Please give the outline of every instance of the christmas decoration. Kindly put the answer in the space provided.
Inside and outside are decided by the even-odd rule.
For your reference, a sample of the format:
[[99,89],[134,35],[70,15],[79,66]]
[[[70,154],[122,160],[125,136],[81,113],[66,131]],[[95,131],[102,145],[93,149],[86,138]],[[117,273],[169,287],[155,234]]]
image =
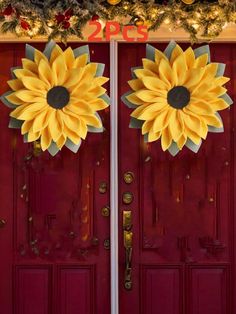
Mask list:
[[13,110],[10,114],[11,118],[9,127],[20,128],[26,142],[30,142],[39,141],[43,151],[48,150],[53,156],[64,146],[77,153],[83,139],[85,140],[88,132],[103,132],[102,122],[97,112],[109,106],[109,100],[106,89],[101,86],[109,80],[102,76],[104,69],[104,65],[90,62],[89,50],[88,46],[83,46],[74,50],[69,47],[64,51],[52,41],[47,44],[43,53],[29,45],[26,45],[26,58],[22,58],[22,67],[12,68],[13,78],[8,83],[12,91],[5,93],[2,97],[2,102]]
[[208,132],[223,132],[223,123],[218,111],[228,108],[232,104],[232,100],[227,94],[227,89],[222,86],[229,81],[229,78],[223,76],[225,69],[225,65],[220,63],[211,63],[210,56],[209,46],[203,46],[194,50],[190,46],[185,52],[174,42],[170,42],[164,53],[147,44],[147,57],[143,59],[143,66],[141,67],[132,69],[134,79],[128,82],[132,90],[122,97],[123,102],[130,108],[134,109],[131,115],[131,120],[130,127],[141,128],[146,142],[151,142],[161,139],[161,144],[163,151],[169,150],[172,155],[176,155],[185,146],[195,152],[201,147],[202,139],[206,139]]
[[206,1],[194,0],[166,0],[152,1],[154,0],[140,1],[113,0],[105,1],[101,0],[95,1],[78,1],[74,0],[58,1],[48,0],[44,1],[38,0],[13,1],[3,0],[0,3],[0,18],[1,32],[11,32],[19,36],[27,36],[31,37],[40,36],[46,36],[50,39],[55,38],[59,38],[64,42],[72,35],[83,39],[83,29],[87,22],[99,18],[104,22],[118,19],[122,26],[127,24],[140,25],[146,25],[149,30],[156,31],[164,22],[172,31],[181,27],[190,34],[190,41],[195,42],[202,38],[209,41],[218,36],[228,23],[236,23],[236,2],[231,0],[210,0]]

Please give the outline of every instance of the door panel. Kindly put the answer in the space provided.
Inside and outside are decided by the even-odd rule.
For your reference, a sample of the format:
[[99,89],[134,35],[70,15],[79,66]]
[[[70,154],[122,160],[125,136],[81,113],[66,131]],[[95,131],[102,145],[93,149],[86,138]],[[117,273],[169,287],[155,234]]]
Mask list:
[[[0,139],[2,144],[0,170],[0,196],[1,200],[0,219],[6,220],[6,226],[0,230],[1,273],[0,290],[1,312],[5,314],[80,314],[110,313],[110,300],[109,250],[104,248],[104,241],[109,240],[109,218],[102,216],[101,209],[109,204],[109,110],[101,114],[106,131],[101,134],[89,134],[86,141],[82,145],[78,153],[74,154],[65,148],[53,158],[47,152],[37,155],[37,147],[25,144],[19,130],[11,130],[7,127],[9,119],[9,109],[2,105],[0,118],[1,124],[1,130]],[[4,60],[1,72],[1,94],[7,90],[6,82],[10,77],[10,67],[22,64],[21,59],[24,55],[25,44],[2,44],[0,48],[0,59]],[[109,77],[109,44],[90,44],[91,61],[105,63],[106,67],[105,76]],[[36,48],[43,49],[45,44],[34,44]],[[73,44],[73,49],[82,44]],[[100,286],[104,287],[102,292]]]
[[[225,132],[221,134],[210,133],[197,154],[185,149],[175,157],[163,152],[160,147],[160,143],[145,144],[140,130],[128,128],[131,111],[119,100],[119,148],[120,242],[120,313],[125,314],[131,312],[146,314],[152,313],[159,314],[215,314],[234,313],[232,306],[234,254],[233,192],[234,172],[233,161],[235,145],[234,140],[234,106],[221,112],[224,123]],[[120,43],[118,48],[119,64],[119,98],[130,89],[126,82],[131,79],[130,68],[141,65],[142,60],[145,56],[145,44],[130,44]],[[131,291],[127,291],[124,287],[125,252],[123,243],[122,220],[122,214],[124,210],[132,210],[133,253],[132,262],[132,277],[133,287]],[[236,65],[234,59],[236,48],[235,44],[211,44],[212,60],[227,64],[226,75],[232,79],[228,84],[229,94],[235,99],[235,81]],[[124,175],[128,170],[134,173],[134,182],[127,184],[124,179]],[[125,204],[123,197],[124,192],[131,192],[134,200],[129,204]],[[164,50],[167,44],[153,44],[159,49]],[[184,49],[189,45],[182,44]]]

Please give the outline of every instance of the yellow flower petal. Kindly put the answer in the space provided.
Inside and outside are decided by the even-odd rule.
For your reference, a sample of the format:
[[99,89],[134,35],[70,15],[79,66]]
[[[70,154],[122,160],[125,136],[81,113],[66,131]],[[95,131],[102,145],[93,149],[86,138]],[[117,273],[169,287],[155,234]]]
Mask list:
[[187,109],[198,115],[205,114],[209,115],[213,114],[213,108],[209,103],[204,101],[205,100],[194,98],[192,98],[190,103],[186,106]]
[[136,77],[140,79],[148,76],[151,77],[157,77],[157,75],[151,71],[146,69],[138,69],[134,70],[134,72],[136,76]]
[[38,73],[38,67],[36,63],[31,60],[24,58],[23,57],[22,62],[23,68],[26,70],[28,70],[32,72],[37,75]]
[[97,98],[105,94],[106,93],[106,89],[100,86],[95,86],[88,90],[88,97],[95,98]]
[[48,127],[52,137],[53,141],[56,142],[58,140],[62,133],[62,126],[59,119],[58,120],[57,114],[57,110],[53,110],[50,116]]
[[39,131],[38,133],[36,133],[29,131],[28,136],[27,138],[28,142],[32,142],[37,140],[38,138],[39,140],[40,135]]
[[71,47],[69,47],[63,52],[65,60],[65,61],[67,68],[67,69],[71,69],[73,68],[75,59],[73,51]]
[[136,91],[140,89],[143,89],[145,87],[141,79],[135,79],[128,81],[129,86],[133,89],[132,90]]
[[78,85],[81,79],[81,74],[83,73],[80,73],[77,69],[73,69],[68,71],[64,82],[63,85],[64,86],[69,89],[70,87],[73,91],[73,87],[77,87],[78,89]]
[[169,131],[168,127],[167,127],[163,130],[162,131],[161,140],[161,144],[163,151],[166,151],[171,145],[172,141],[172,137]]
[[158,132],[166,128],[166,127],[169,123],[171,116],[174,110],[174,109],[169,106],[167,110],[166,108],[159,112],[158,116],[155,119],[153,125],[153,132]]
[[146,76],[148,77],[143,77],[142,80],[146,88],[152,90],[150,91],[154,91],[158,93],[158,95],[162,95],[166,96],[167,94],[168,87],[169,87],[167,83],[164,82],[160,79],[156,77],[152,77]]
[[88,125],[96,128],[101,128],[102,126],[102,124],[100,120],[94,115],[81,115],[80,118],[82,120]]
[[7,96],[6,97],[7,100],[11,103],[15,105],[22,105],[24,102],[16,96],[16,95],[14,92],[12,93]]
[[228,103],[223,100],[222,98],[218,98],[218,99],[210,101],[209,103],[212,108],[213,111],[223,110],[229,107]]
[[36,103],[32,104],[28,104],[19,106],[13,111],[12,111],[10,115],[20,120],[31,120],[35,118],[39,113],[47,108],[47,106],[42,104],[43,103]]
[[196,59],[194,63],[193,68],[201,68],[206,66],[208,61],[208,54],[204,54],[202,55],[197,58]]
[[210,116],[204,115],[201,116],[201,117],[206,124],[210,126],[215,126],[213,127],[219,128],[223,127],[222,123],[218,117],[214,115],[208,115]]
[[55,85],[63,85],[66,75],[67,65],[66,67],[65,59],[63,55],[59,55],[54,61],[52,65],[53,78],[54,80]]
[[131,94],[126,96],[127,100],[133,104],[138,105],[142,105],[143,103],[143,101],[139,98],[137,97],[135,93],[133,93]]
[[23,135],[27,133],[28,133],[31,128],[33,124],[33,120],[26,120],[28,121],[24,121],[24,123],[22,125],[21,130],[21,134]]
[[154,73],[157,74],[159,73],[159,69],[158,65],[154,62],[148,59],[144,58],[142,59],[143,67],[144,69],[149,70]]
[[51,68],[49,64],[49,63],[44,60],[41,60],[38,67],[39,73],[39,77],[43,82],[47,84],[48,88],[53,87],[54,85],[53,73]]
[[88,55],[86,54],[84,54],[76,58],[75,62],[74,63],[73,67],[77,69],[84,67],[85,67],[88,61]]
[[161,132],[157,132],[155,133],[151,131],[148,133],[148,142],[152,142],[158,140],[160,138],[161,134]]
[[159,50],[157,49],[155,49],[155,62],[158,66],[159,64],[162,59],[165,59],[167,62],[168,60],[165,54]]
[[185,56],[182,54],[175,59],[175,60],[172,67],[178,80],[178,82],[176,82],[176,85],[182,85],[183,73],[185,73],[187,70],[187,66]]
[[57,141],[56,143],[58,148],[61,150],[61,149],[64,145],[66,141],[66,138],[63,134]]
[[149,120],[151,121],[145,121],[142,127],[142,133],[143,135],[149,132],[150,132],[151,129],[153,125],[153,120]]
[[190,46],[184,53],[186,61],[186,62],[188,69],[194,68],[193,67],[195,60],[195,55],[193,50]]
[[102,110],[108,107],[108,105],[103,99],[99,98],[95,99],[94,99],[90,101],[89,102],[89,106],[93,111],[97,111]]
[[95,77],[93,80],[93,84],[100,86],[108,82],[109,80],[109,78],[105,77]]
[[180,150],[182,150],[182,149],[186,143],[187,139],[187,136],[184,134],[182,134],[177,142],[177,145]]
[[159,96],[159,93],[155,91],[149,90],[140,90],[136,92],[135,91],[135,95],[144,102],[154,103],[155,102],[165,102],[166,104],[166,99],[163,97]]
[[77,133],[70,129],[65,125],[64,128],[64,134],[66,134],[69,139],[75,144],[78,145],[81,140],[81,139]]
[[168,87],[169,88],[173,87],[176,83],[177,85],[177,77],[175,71],[172,71],[172,67],[171,69],[169,62],[164,59],[163,58],[160,62],[159,69],[159,73],[160,79],[164,81]]
[[172,66],[174,62],[177,58],[178,57],[183,54],[183,51],[181,47],[177,44],[173,50],[171,55],[170,62]]
[[46,127],[42,130],[41,137],[41,147],[43,151],[45,151],[50,147],[52,140],[52,138],[48,127]]
[[17,69],[13,70],[13,71],[15,75],[18,79],[21,79],[26,76],[29,77],[37,77],[36,74],[35,74],[32,72],[28,70],[22,69]]
[[15,92],[15,96],[16,96],[21,100],[25,102],[29,102],[32,103],[41,100],[42,97],[42,102],[45,98],[46,100],[46,92],[40,91],[35,91],[24,89],[23,89]]
[[85,139],[87,135],[87,127],[86,122],[82,119],[79,120],[78,135],[83,139]]
[[176,142],[179,140],[183,132],[184,127],[183,122],[182,114],[180,110],[174,110],[171,116],[171,118],[168,126],[169,128],[169,132],[173,140]]
[[186,126],[185,132],[187,136],[191,141],[197,145],[199,145],[201,141],[201,137],[197,134],[191,129],[190,129],[187,127]]
[[78,100],[74,98],[71,98],[70,102],[67,106],[62,109],[64,113],[68,113],[68,110],[72,112],[76,115],[87,114],[93,114],[95,110],[92,110],[92,108],[86,102],[82,100]]
[[8,84],[12,90],[16,91],[20,89],[24,88],[24,86],[21,80],[17,79],[12,79],[14,80],[10,80],[7,82]]
[[48,110],[45,110],[41,112],[41,113],[36,116],[33,122],[33,131],[36,132],[42,131],[46,126],[47,128],[50,118],[51,114],[53,111],[53,109],[52,108],[48,108]]
[[21,80],[25,87],[26,88],[31,91],[36,91],[36,92],[40,91],[45,92],[47,91],[47,85],[41,80],[37,78],[29,77],[23,77]]
[[141,120],[153,120],[159,113],[161,111],[165,108],[167,109],[168,107],[167,103],[163,103],[165,102],[161,103],[155,103],[145,107],[142,111],[137,118]]
[[36,64],[39,65],[39,64],[42,59],[46,61],[48,61],[47,57],[40,51],[36,49],[35,50],[34,59]]
[[131,116],[132,117],[136,118],[137,118],[137,120],[140,115],[145,109],[146,108],[150,105],[149,102],[148,104],[144,104],[139,106],[134,110],[132,111]]
[[51,53],[50,60],[50,64],[52,65],[53,63],[57,58],[58,57],[63,54],[63,50],[61,49],[59,45],[55,45],[55,46],[52,51]]
[[221,86],[227,83],[230,79],[231,78],[220,76],[222,77],[218,77],[214,79],[214,83],[212,84],[216,85]]

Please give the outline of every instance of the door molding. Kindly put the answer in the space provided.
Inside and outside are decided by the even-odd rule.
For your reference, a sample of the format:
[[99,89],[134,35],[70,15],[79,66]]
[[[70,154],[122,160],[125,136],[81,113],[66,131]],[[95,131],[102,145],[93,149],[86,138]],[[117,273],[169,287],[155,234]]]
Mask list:
[[110,204],[111,208],[110,221],[110,240],[111,244],[110,257],[110,271],[111,301],[111,314],[119,314],[119,285],[118,252],[118,225],[119,227],[118,218],[118,151],[118,49],[118,45],[117,41],[110,41],[110,96],[111,100],[110,113],[110,154]]

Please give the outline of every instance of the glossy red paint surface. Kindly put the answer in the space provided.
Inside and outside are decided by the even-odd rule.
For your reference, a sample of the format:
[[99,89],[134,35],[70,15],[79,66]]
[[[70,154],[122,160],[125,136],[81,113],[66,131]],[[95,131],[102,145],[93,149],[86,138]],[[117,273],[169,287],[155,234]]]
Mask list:
[[[110,313],[110,299],[109,250],[104,249],[104,241],[109,238],[109,218],[101,216],[101,208],[109,204],[109,110],[102,114],[104,124],[106,131],[102,134],[89,134],[87,141],[83,143],[78,154],[73,154],[65,148],[53,159],[47,152],[37,157],[32,156],[32,146],[24,144],[19,130],[8,130],[9,114],[9,109],[1,104],[0,113],[0,122],[1,126],[0,139],[1,146],[0,159],[0,218],[6,221],[5,227],[0,230],[0,314],[77,314]],[[24,55],[24,44],[0,44],[0,50],[1,70],[0,75],[1,84],[0,89],[1,94],[8,90],[6,82],[10,77],[10,67],[22,64],[20,60]],[[105,75],[109,77],[109,44],[90,44],[91,61],[105,63],[106,69]],[[99,191],[100,182],[106,182],[107,188],[102,195]],[[38,48],[43,49],[45,44],[34,44]]]
[[[120,314],[127,314],[131,313],[140,314],[235,314],[235,230],[234,197],[235,159],[235,110],[234,106],[222,113],[225,129],[223,134],[210,133],[197,155],[185,149],[174,158],[167,153],[162,152],[159,142],[145,145],[140,130],[129,129],[129,115],[132,111],[119,101],[119,154],[120,238]],[[141,65],[141,59],[145,57],[145,44],[131,44],[119,43],[119,96],[123,95],[129,88],[126,82],[131,79],[130,68]],[[131,210],[133,217],[133,247],[132,270],[133,289],[129,291],[124,290],[124,271],[125,261],[123,244],[122,215],[122,210]],[[211,44],[212,61],[226,63],[227,67],[225,75],[231,77],[231,81],[227,85],[231,97],[235,99],[236,91],[236,44]],[[129,205],[125,205],[122,200],[122,194],[128,191],[133,193],[134,201]],[[134,182],[130,184],[124,183],[123,176],[126,171],[133,171],[135,178]],[[160,49],[164,49],[167,44],[153,44]],[[189,46],[183,43],[183,47]]]

